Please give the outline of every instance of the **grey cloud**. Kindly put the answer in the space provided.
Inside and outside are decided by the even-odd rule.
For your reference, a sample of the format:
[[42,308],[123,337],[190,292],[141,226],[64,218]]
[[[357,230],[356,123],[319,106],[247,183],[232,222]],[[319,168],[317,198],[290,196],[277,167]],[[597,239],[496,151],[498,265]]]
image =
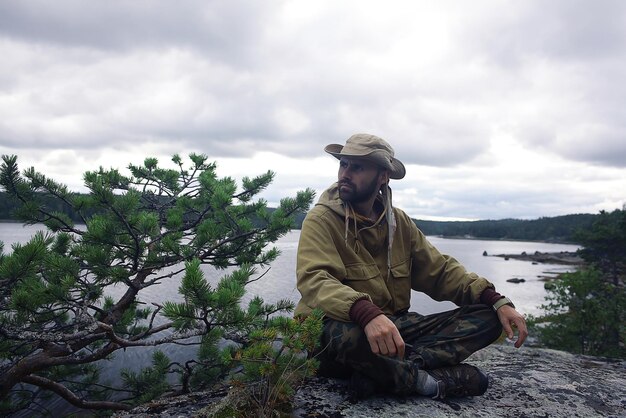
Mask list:
[[[599,80],[593,79],[581,86],[579,95],[584,97],[584,100],[575,100],[575,94],[555,101],[548,101],[549,106],[538,104],[537,117],[521,121],[518,128],[514,129],[515,135],[529,147],[576,161],[586,162],[591,164],[618,167],[626,167],[626,109],[623,104],[623,97],[626,97],[626,75],[620,75],[608,81],[599,76]],[[603,86],[603,84],[616,83],[612,86]],[[619,67],[626,71],[626,64]]]
[[518,2],[505,9],[490,7],[483,3],[482,15],[479,15],[473,25],[459,27],[458,32],[459,39],[465,39],[470,47],[466,54],[481,54],[486,59],[514,70],[525,64],[530,57],[552,60],[564,59],[575,61],[597,60],[614,57],[617,52],[622,56],[626,40],[626,5],[620,0],[603,0],[592,2],[581,0],[560,0],[551,2],[536,1]]
[[[344,142],[351,134],[362,131],[380,135],[393,145],[399,158],[412,170],[421,165],[446,167],[447,172],[456,173],[459,166],[483,166],[492,161],[491,146],[503,134],[535,151],[596,165],[625,166],[626,74],[624,7],[621,2],[519,2],[506,5],[477,1],[466,9],[440,11],[453,32],[436,32],[450,37],[441,50],[423,59],[420,49],[396,40],[417,34],[405,30],[407,19],[392,28],[367,15],[365,7],[351,14],[352,4],[314,6],[314,17],[283,14],[294,2],[217,1],[145,2],[0,2],[0,44],[4,60],[0,70],[0,145],[21,151],[37,148],[47,150],[74,149],[78,152],[150,143],[150,152],[204,152],[212,159],[252,155],[263,150],[299,158],[323,157],[323,145]],[[588,201],[575,201],[576,187],[548,192],[505,182],[472,190],[464,177],[432,179],[433,190],[425,189],[407,211],[439,216],[484,217],[552,215],[572,207],[589,207]],[[391,19],[399,17],[402,12],[385,15]]]
[[[3,33],[18,39],[36,42],[23,45],[32,49],[37,42],[57,45],[44,53],[57,58],[50,59],[52,71],[29,70],[25,90],[32,94],[22,109],[31,118],[24,121],[26,127],[18,130],[20,123],[0,127],[0,138],[17,146],[53,146],[63,140],[68,146],[90,146],[91,141],[81,140],[66,132],[54,132],[53,125],[58,117],[80,121],[90,117],[82,112],[97,114],[87,130],[90,138],[111,143],[140,139],[175,140],[183,145],[204,147],[219,156],[249,155],[263,148],[296,157],[316,155],[323,144],[342,141],[356,131],[368,131],[398,140],[391,141],[408,164],[451,165],[462,163],[484,151],[488,141],[488,134],[467,116],[457,115],[444,101],[434,109],[405,98],[424,94],[420,87],[407,87],[408,79],[387,77],[345,57],[345,51],[337,51],[325,45],[334,39],[332,33],[309,28],[296,34],[303,43],[293,52],[293,44],[285,40],[254,66],[244,65],[227,69],[211,58],[215,56],[228,61],[234,53],[240,62],[255,62],[264,48],[263,28],[271,27],[268,7],[255,6],[255,2],[213,3],[187,2],[165,7],[150,7],[150,3],[90,3],[89,9],[78,1],[53,4],[39,3],[0,4]],[[181,80],[186,102],[167,105],[149,105],[149,99],[162,93],[164,86]],[[308,125],[295,133],[284,127],[292,121],[277,119],[276,113],[283,108],[293,109],[308,119]],[[362,50],[367,46],[356,40],[347,26],[338,34],[342,48]],[[176,73],[176,55],[168,46],[197,48],[200,54],[189,53],[180,67],[186,72]],[[73,51],[68,45],[102,49],[96,54]],[[374,40],[378,38],[361,26],[360,31]],[[151,53],[134,53],[147,47],[157,49]],[[340,16],[325,16],[333,21],[341,21]],[[379,39],[375,48],[385,51]],[[161,65],[172,66],[169,74]],[[39,94],[47,100],[34,101]],[[155,59],[162,50],[163,60]],[[32,80],[46,80],[43,85]]]
[[617,127],[599,127],[599,129],[584,130],[584,125],[579,136],[573,133],[570,141],[558,144],[558,148],[561,154],[578,161],[589,162],[617,167],[626,167],[626,129],[617,129]]
[[489,136],[487,132],[481,132],[479,128],[460,124],[453,120],[446,120],[442,118],[437,124],[426,129],[418,128],[405,130],[399,142],[395,147],[396,154],[404,163],[440,167],[453,166],[468,162],[487,150],[489,146]]
[[465,186],[461,180],[456,189],[448,191],[435,191],[424,190],[408,205],[401,208],[408,212],[425,216],[432,216],[473,219],[502,219],[503,217],[533,219],[543,216],[558,216],[576,212],[583,213],[595,212],[594,206],[595,200],[585,193],[578,192],[573,184],[563,190],[555,190],[551,192],[530,186],[522,185],[514,185],[507,189],[484,186],[479,187]]
[[24,2],[0,2],[0,32],[6,36],[31,42],[110,50],[130,50],[140,48],[154,48],[161,49],[170,47],[199,49],[224,61],[243,62],[257,53],[254,44],[259,37],[272,9],[267,4],[249,0],[217,1],[184,0],[173,2],[134,1],[130,2],[115,0],[86,2],[75,0],[49,2],[41,0]]
[[[462,51],[468,60],[484,61],[495,75],[507,73],[512,76],[507,85],[499,85],[499,90],[507,92],[512,113],[500,112],[503,120],[513,121],[515,137],[530,147],[576,161],[619,167],[626,167],[626,157],[624,132],[626,85],[626,3],[619,1],[563,1],[545,2],[518,2],[505,11],[486,8],[471,25],[460,26],[457,36],[467,40],[468,48]],[[496,19],[493,13],[500,13]]]

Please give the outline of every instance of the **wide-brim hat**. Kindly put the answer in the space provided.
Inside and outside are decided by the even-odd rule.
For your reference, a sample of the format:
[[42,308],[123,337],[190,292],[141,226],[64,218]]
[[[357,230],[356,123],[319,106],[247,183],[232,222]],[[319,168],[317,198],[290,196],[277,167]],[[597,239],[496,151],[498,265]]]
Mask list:
[[366,134],[354,134],[346,142],[345,146],[338,144],[330,144],[325,147],[324,150],[338,159],[345,157],[364,159],[368,160],[388,170],[391,179],[402,179],[406,173],[405,167],[402,162],[395,158],[393,148],[383,139],[374,135]]

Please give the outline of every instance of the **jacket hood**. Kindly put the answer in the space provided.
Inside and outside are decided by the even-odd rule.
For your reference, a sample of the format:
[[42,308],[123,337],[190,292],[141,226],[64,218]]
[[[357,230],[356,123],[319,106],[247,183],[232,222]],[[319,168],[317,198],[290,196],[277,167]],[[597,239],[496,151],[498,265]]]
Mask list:
[[321,205],[327,207],[342,217],[345,217],[346,210],[343,202],[339,196],[338,183],[334,183],[334,184],[324,191],[320,197],[316,205]]
[[[320,205],[328,208],[334,212],[339,216],[346,219],[351,218],[357,223],[359,218],[364,219],[357,214],[349,203],[346,203],[340,198],[339,193],[338,183],[336,182],[323,192],[316,205]],[[390,206],[383,195],[379,194],[375,204],[378,204],[382,206],[384,212],[386,213],[385,208]],[[371,227],[377,225],[383,221],[384,217],[382,217],[372,224],[371,224],[366,227]]]
[[358,225],[359,222],[357,218],[359,217],[349,203],[344,203],[339,196],[338,184],[337,182],[322,193],[316,205],[324,206],[328,208],[344,219],[344,241],[348,246],[348,233],[351,223],[355,239],[355,251],[358,251],[359,241],[359,234],[362,230],[374,227],[386,220],[388,229],[388,269],[391,270],[391,255],[396,225],[396,221],[391,201],[391,189],[387,186],[384,193],[378,195],[376,201],[382,205],[383,209],[381,216],[373,224],[362,226],[360,229]]

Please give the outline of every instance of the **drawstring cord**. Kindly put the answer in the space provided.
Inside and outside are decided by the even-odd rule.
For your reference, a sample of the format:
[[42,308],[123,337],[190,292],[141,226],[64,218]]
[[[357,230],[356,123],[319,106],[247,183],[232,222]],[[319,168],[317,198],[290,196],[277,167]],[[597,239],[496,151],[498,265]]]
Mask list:
[[343,201],[345,218],[344,220],[345,228],[344,237],[344,241],[347,248],[348,245],[348,239],[349,219],[349,211],[350,207],[349,203]]
[[392,202],[392,194],[391,189],[388,184],[383,190],[384,203],[385,202],[386,217],[388,228],[388,250],[387,259],[388,273],[388,277],[391,277],[391,265],[392,247],[395,233],[397,225],[395,216],[393,211]]
[[353,233],[355,237],[355,242],[353,250],[358,254],[360,246],[359,243],[357,226],[356,213],[348,201],[343,203],[344,207],[345,217],[344,221],[345,225],[344,238],[345,245],[348,246],[348,239],[349,223],[350,215],[352,215],[353,223],[353,229],[354,229]]
[[[392,249],[394,237],[397,226],[396,219],[393,211],[392,202],[392,194],[391,189],[388,184],[382,189],[384,211],[384,215],[387,223],[388,231],[387,266],[388,268],[388,277],[391,277],[391,267]],[[348,246],[348,236],[350,216],[352,215],[355,240],[354,250],[358,255],[360,246],[358,237],[357,216],[349,202],[343,202],[345,215],[344,220],[345,227],[344,230],[344,241],[346,246]]]

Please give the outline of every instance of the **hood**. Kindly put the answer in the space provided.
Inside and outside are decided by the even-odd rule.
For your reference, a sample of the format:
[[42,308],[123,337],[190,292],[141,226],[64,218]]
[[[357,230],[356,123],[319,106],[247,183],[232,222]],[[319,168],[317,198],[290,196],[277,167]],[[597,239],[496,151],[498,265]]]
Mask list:
[[378,194],[375,204],[380,204],[383,209],[379,218],[373,223],[362,217],[356,213],[349,203],[342,201],[339,196],[338,183],[336,182],[322,193],[316,205],[321,205],[328,208],[343,218],[345,223],[344,242],[348,246],[348,231],[352,226],[355,237],[355,252],[359,252],[359,233],[363,230],[374,227],[386,221],[388,226],[388,267],[390,271],[390,267],[392,246],[396,228],[396,220],[392,205],[391,194],[391,189],[387,186],[385,193]]
[[338,215],[344,218],[348,218],[353,220],[357,223],[366,224],[359,229],[364,229],[373,227],[384,221],[386,212],[386,208],[384,196],[380,193],[375,203],[381,207],[382,207],[381,216],[374,222],[363,217],[356,213],[350,204],[340,200],[338,188],[338,183],[335,183],[323,192],[316,205],[321,205],[330,209]]
[[345,217],[346,210],[343,201],[339,198],[338,183],[334,183],[334,184],[324,191],[318,200],[317,205],[321,205],[327,207],[342,217]]

